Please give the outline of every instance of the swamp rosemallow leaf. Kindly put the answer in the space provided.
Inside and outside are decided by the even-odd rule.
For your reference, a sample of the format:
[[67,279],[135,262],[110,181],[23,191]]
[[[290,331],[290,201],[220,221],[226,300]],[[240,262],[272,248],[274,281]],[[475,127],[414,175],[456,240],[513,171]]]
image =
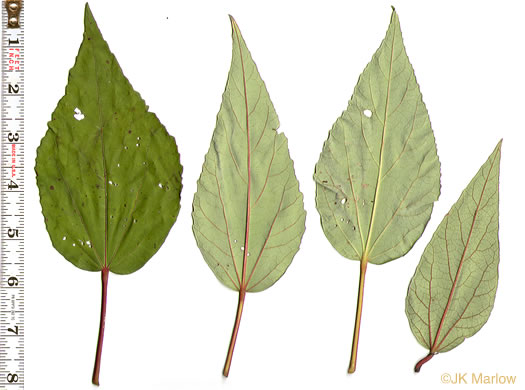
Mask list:
[[386,36],[359,79],[347,108],[332,127],[315,169],[314,179],[316,183],[316,205],[319,212],[324,233],[336,250],[347,258],[360,261],[360,280],[352,352],[349,373],[355,372],[366,268],[368,263],[382,264],[398,258],[406,254],[421,235],[430,217],[434,201],[438,199],[440,191],[440,166],[428,114],[403,43],[398,17],[394,9]]
[[230,17],[233,41],[231,66],[209,151],[206,155],[193,203],[193,231],[198,245],[204,258],[216,276],[224,285],[239,292],[239,302],[236,319],[223,373],[228,376],[246,293],[262,291],[274,284],[284,273],[298,250],[305,227],[305,214],[303,200],[288,149],[287,140],[283,133],[278,133],[279,121],[268,93],[234,19]]
[[429,350],[429,354],[416,365],[415,370],[418,373],[422,365],[438,353],[450,351],[481,329],[488,319],[494,304],[498,278],[499,250],[498,230],[499,226],[499,168],[501,152],[501,140],[493,152],[466,188],[438,227],[426,248],[409,286],[406,302],[406,312],[412,332],[419,343]]
[[102,299],[101,322],[93,382],[98,384],[104,327],[107,285],[109,271],[119,274],[129,274],[141,268],[157,251],[163,243],[179,212],[182,168],[176,143],[125,77],[115,57],[110,51],[98,28],[87,3],[84,18],[84,37],[74,66],[70,71],[64,97],[59,101],[37,153],[36,164],[37,180],[45,223],[53,245],[66,259],[79,268],[90,271],[100,271],[102,275]]

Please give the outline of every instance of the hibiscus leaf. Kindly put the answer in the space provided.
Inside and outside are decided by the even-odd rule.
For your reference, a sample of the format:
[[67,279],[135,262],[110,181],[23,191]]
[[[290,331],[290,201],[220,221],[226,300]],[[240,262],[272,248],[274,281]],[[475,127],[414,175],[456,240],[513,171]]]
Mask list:
[[234,19],[230,17],[232,26],[232,60],[227,82],[210,147],[205,160],[193,203],[193,231],[198,245],[204,258],[218,279],[226,286],[239,292],[239,301],[236,319],[223,373],[224,377],[228,375],[243,308],[246,292],[262,291],[274,284],[284,273],[298,250],[305,227],[305,212],[292,161],[289,155],[287,140],[283,133],[278,133],[279,122],[265,85],[262,80]]
[[463,192],[436,230],[425,250],[409,286],[406,302],[406,313],[413,333],[419,343],[429,350],[429,354],[416,364],[415,371],[419,373],[420,367],[438,353],[449,351],[480,330],[488,319],[494,303],[498,279],[499,249],[498,231],[499,227],[499,167],[501,152],[501,140],[493,152]]
[[176,219],[180,208],[181,176],[182,172],[176,143],[125,77],[115,57],[110,51],[99,30],[87,3],[84,20],[84,37],[75,63],[69,74],[65,95],[59,102],[37,151],[36,170],[41,203],[47,229],[54,247],[71,263],[84,270],[102,272],[102,310],[93,383],[98,384],[104,327],[108,275],[110,271],[119,274],[129,274],[141,268],[159,249]]

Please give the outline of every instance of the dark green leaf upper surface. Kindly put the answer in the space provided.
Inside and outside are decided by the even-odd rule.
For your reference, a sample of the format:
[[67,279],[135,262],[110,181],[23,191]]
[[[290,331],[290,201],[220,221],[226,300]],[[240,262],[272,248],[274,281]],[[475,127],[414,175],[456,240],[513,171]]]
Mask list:
[[430,217],[434,201],[438,199],[440,190],[440,166],[434,139],[426,107],[424,103],[403,43],[398,17],[394,11],[384,40],[361,75],[347,108],[333,126],[325,143],[313,177],[316,182],[316,202],[325,235],[340,254],[350,259],[359,260],[363,259],[374,264],[380,264],[399,258],[408,252],[421,235]]
[[125,77],[115,57],[110,51],[99,30],[88,6],[86,4],[84,37],[74,66],[70,71],[65,95],[59,102],[48,125],[48,130],[38,149],[36,163],[37,180],[46,226],[54,246],[66,259],[81,269],[98,271],[105,267],[116,273],[127,274],[141,268],[161,246],[177,217],[180,207],[181,178],[182,170],[176,143]]
[[269,95],[237,25],[232,17],[232,33],[233,45],[231,66],[210,148],[206,156],[193,203],[193,230],[198,245],[207,263],[221,282],[234,290],[261,291],[271,286],[282,276],[298,250],[305,227],[305,212],[303,204],[303,197],[299,189],[285,135],[277,132],[279,122]]
[[424,252],[410,284],[406,300],[406,312],[412,331],[418,342],[432,353],[449,351],[477,332],[487,321],[494,303],[498,279],[499,247],[498,231],[499,227],[499,166],[501,154],[501,141],[441,222]]

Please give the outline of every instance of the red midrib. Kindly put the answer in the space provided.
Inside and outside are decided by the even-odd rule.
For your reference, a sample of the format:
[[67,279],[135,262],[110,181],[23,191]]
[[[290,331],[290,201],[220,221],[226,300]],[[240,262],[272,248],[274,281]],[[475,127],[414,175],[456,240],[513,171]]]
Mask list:
[[107,259],[108,245],[108,188],[107,190],[108,181],[106,163],[105,155],[104,136],[103,128],[101,125],[100,129],[101,135],[102,154],[104,173],[104,180],[105,202],[105,234],[104,241],[105,239],[104,252],[104,265],[103,270],[108,269]]
[[495,156],[492,162],[480,195],[479,201],[474,214],[471,226],[465,247],[456,274],[446,306],[441,319],[439,327],[437,331],[435,339],[430,351],[432,353],[436,353],[438,349],[446,338],[448,334],[436,345],[438,340],[447,314],[451,304],[452,300],[462,268],[472,234],[473,228],[475,224],[480,206],[483,198],[487,183],[489,179],[495,162],[498,156]]
[[247,178],[247,200],[246,223],[245,238],[243,258],[242,279],[240,289],[241,292],[246,290],[246,279],[247,259],[249,239],[249,235],[251,211],[250,202],[251,204],[251,152],[250,135],[249,118],[248,103],[245,72],[243,57],[241,46],[241,42],[238,31],[238,27],[235,25],[235,32],[239,48],[243,80],[244,98],[245,102],[246,122],[247,152],[247,169],[248,173]]

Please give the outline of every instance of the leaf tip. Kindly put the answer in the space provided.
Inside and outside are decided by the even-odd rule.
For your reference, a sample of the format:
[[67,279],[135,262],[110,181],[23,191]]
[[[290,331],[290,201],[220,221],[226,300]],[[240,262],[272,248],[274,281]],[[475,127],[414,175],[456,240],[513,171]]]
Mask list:
[[232,38],[234,42],[238,41],[242,41],[242,35],[239,27],[234,17],[231,14],[227,15],[229,16],[231,24],[232,32]]
[[501,150],[503,138],[502,137],[496,146],[494,150],[493,154],[501,155]]
[[85,21],[92,19],[93,19],[93,15],[92,13],[88,2],[86,2],[85,5],[85,10],[84,17]]
[[389,30],[393,28],[396,29],[400,29],[400,23],[398,15],[394,6],[392,4],[391,7],[392,11],[389,26]]
[[399,19],[395,8],[392,4],[391,6],[392,10],[391,19],[391,23],[395,21],[398,23],[399,23]]
[[238,26],[234,18],[231,14],[228,14],[229,18],[231,23],[232,29],[238,29]]
[[84,22],[84,38],[90,40],[96,38],[102,38],[102,35],[95,19],[91,10],[88,1],[85,5]]

